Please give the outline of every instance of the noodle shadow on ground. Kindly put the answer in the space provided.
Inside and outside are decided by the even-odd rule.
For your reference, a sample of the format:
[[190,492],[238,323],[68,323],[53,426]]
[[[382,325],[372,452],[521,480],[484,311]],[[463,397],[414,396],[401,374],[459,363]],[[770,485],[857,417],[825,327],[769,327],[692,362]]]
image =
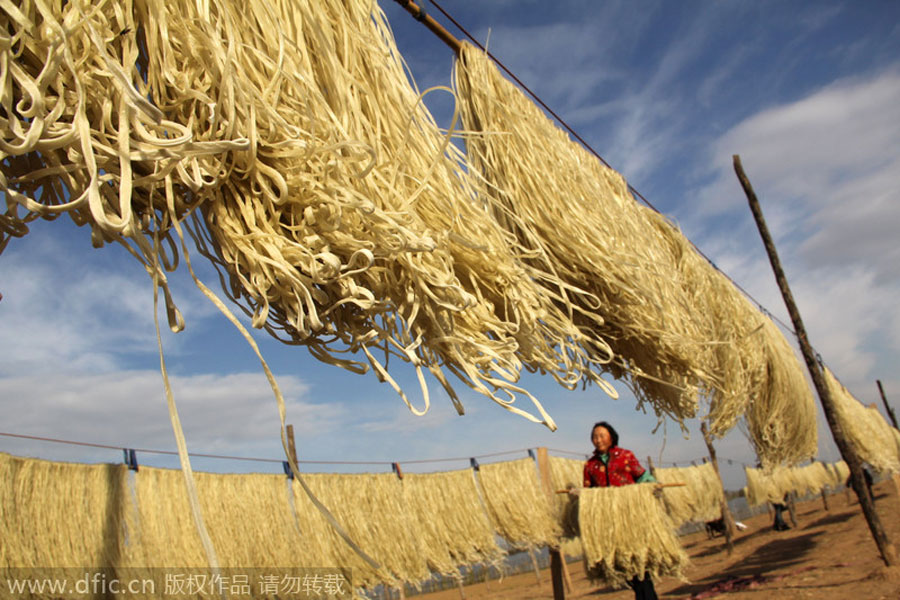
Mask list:
[[[737,536],[733,541],[733,546],[738,547],[767,534],[771,531],[771,527],[765,527],[752,532]],[[725,544],[724,538],[716,538],[722,542],[709,548],[692,555],[696,558],[702,558],[725,552],[724,548]],[[708,540],[700,540],[690,547],[704,543]]]
[[774,540],[762,546],[739,562],[730,565],[719,573],[697,581],[691,584],[684,585],[669,591],[666,595],[689,596],[707,588],[712,584],[727,577],[735,577],[739,578],[760,575],[766,575],[797,565],[802,564],[805,558],[816,546],[815,538],[819,536],[821,532],[816,532],[778,540]]
[[803,528],[808,529],[818,527],[824,527],[840,523],[848,522],[851,518],[855,516],[855,513],[851,512],[843,512],[824,516],[810,523]]

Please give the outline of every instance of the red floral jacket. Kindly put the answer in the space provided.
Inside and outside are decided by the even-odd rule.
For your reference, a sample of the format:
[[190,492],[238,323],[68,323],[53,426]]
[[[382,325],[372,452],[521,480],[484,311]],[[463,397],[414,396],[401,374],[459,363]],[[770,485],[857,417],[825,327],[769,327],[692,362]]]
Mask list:
[[646,472],[631,451],[613,445],[608,452],[608,464],[604,464],[597,452],[584,464],[584,487],[595,487],[620,486],[634,483]]

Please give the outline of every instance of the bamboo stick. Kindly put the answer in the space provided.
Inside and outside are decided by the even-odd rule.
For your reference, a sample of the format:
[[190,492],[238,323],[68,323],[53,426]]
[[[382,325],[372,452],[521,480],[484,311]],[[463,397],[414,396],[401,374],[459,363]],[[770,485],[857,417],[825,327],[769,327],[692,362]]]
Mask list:
[[461,42],[451,34],[441,25],[426,13],[423,8],[410,0],[394,0],[401,6],[411,14],[415,19],[420,21],[434,33],[452,49],[459,55]]

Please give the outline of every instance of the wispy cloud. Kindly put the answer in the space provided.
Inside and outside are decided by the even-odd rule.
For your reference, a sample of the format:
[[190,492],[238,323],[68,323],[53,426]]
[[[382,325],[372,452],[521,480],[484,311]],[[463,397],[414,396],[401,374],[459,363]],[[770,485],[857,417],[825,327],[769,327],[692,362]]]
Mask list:
[[[117,354],[138,348],[155,345],[152,328],[147,326],[148,317],[152,317],[152,285],[141,268],[130,275],[108,268],[93,269],[70,253],[72,249],[45,235],[42,244],[29,238],[27,247],[20,249],[15,240],[3,258],[0,281],[17,282],[13,290],[7,289],[0,307],[0,340],[7,340],[9,352],[0,366],[0,375],[36,370],[53,360],[55,369],[78,371],[105,371],[115,367]],[[60,277],[59,272],[68,273],[67,277]],[[29,235],[37,237],[42,233],[35,232]]]
[[[700,219],[743,208],[743,202],[735,202],[737,186],[731,164],[731,154],[739,154],[759,194],[768,205],[787,205],[797,219],[787,234],[805,235],[801,249],[804,259],[813,267],[852,262],[854,257],[865,256],[869,266],[875,268],[880,277],[887,278],[897,270],[898,256],[893,233],[885,224],[900,220],[900,203],[891,202],[900,186],[900,72],[893,68],[871,79],[839,81],[797,102],[773,108],[752,116],[732,128],[712,144],[711,161],[715,174],[713,182],[698,192]],[[873,246],[883,251],[874,255],[869,251]]]
[[[893,225],[900,222],[900,203],[896,202],[900,181],[900,73],[894,67],[873,77],[844,79],[831,84],[795,102],[767,109],[738,123],[712,144],[711,161],[715,166],[709,185],[697,190],[695,207],[702,210],[684,214],[686,228],[704,251],[767,308],[789,324],[782,301],[731,164],[731,155],[738,153],[760,199],[813,344],[822,357],[861,400],[875,400],[874,378],[892,378],[893,374],[883,372],[878,350],[897,349],[896,308],[900,254]],[[724,221],[734,226],[723,230]]]
[[[48,375],[44,377],[7,377],[0,380],[0,394],[6,401],[3,431],[28,435],[59,437],[70,440],[108,445],[170,450],[174,449],[174,438],[161,376],[158,371],[120,371],[115,373],[96,375]],[[280,426],[275,399],[262,373],[236,373],[227,376],[199,375],[171,378],[172,390],[189,449],[196,452],[221,453],[265,451],[277,458],[280,444]],[[288,419],[295,427],[297,436],[306,439],[330,435],[348,415],[340,403],[314,403],[307,399],[308,387],[295,376],[279,376],[279,384],[286,398]]]

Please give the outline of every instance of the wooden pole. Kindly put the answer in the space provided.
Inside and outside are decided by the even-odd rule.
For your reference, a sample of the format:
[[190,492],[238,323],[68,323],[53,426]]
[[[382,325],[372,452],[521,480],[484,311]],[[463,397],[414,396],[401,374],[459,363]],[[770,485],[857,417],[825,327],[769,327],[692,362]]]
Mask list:
[[[562,558],[560,548],[549,547],[551,577],[554,600],[565,600],[565,593],[563,577],[563,571],[565,567],[565,562]],[[550,472],[548,453],[546,447],[538,447],[536,455],[537,463],[542,487],[550,505],[553,506],[555,501]]]
[[792,527],[796,528],[797,526],[796,512],[795,501],[795,492],[792,491],[787,493],[787,505]]
[[876,380],[877,386],[879,390],[881,398],[885,407],[887,413],[892,422],[894,428],[899,429],[897,418],[895,413],[893,409],[889,406],[882,384],[880,380]]
[[[827,488],[831,486],[823,486],[821,493],[824,509],[827,513],[830,509],[827,497]],[[820,460],[819,462],[824,465],[823,461]]]
[[410,0],[394,0],[409,12],[415,19],[420,21],[450,47],[458,55],[460,51],[461,42],[451,34],[441,25],[426,13],[424,9]]
[[734,550],[733,540],[735,536],[735,528],[734,520],[728,505],[723,482],[720,472],[715,449],[712,442],[712,437],[709,433],[707,423],[703,421],[700,428],[709,453],[709,459],[712,465],[720,486],[721,494],[720,505],[721,503],[721,512],[725,530],[724,533],[726,544],[727,554],[731,555]]
[[746,196],[761,236],[782,295],[796,331],[800,348],[822,405],[824,413],[834,439],[843,459],[849,467],[852,487],[860,501],[861,508],[875,542],[887,567],[900,564],[896,548],[890,540],[867,492],[860,459],[853,448],[847,441],[840,422],[837,417],[834,402],[818,364],[798,309],[795,303],[773,241],[766,225],[759,202],[749,180],[745,174],[738,155],[733,155],[733,166]]

